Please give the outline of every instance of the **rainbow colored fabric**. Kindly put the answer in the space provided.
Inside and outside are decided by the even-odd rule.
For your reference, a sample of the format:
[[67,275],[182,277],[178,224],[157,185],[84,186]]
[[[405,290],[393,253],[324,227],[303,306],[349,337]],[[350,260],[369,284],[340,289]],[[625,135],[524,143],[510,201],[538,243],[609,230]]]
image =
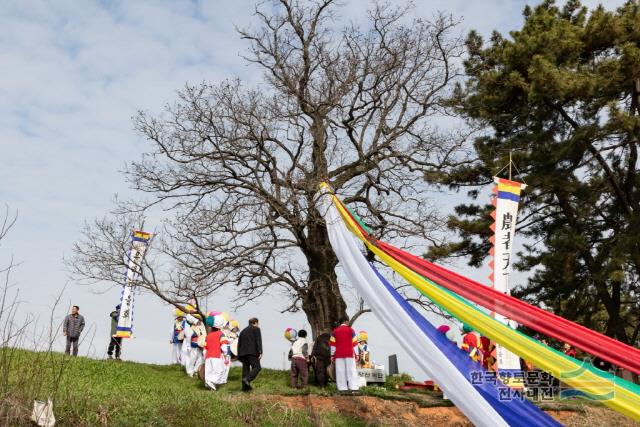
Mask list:
[[482,378],[486,373],[479,364],[472,361],[465,352],[459,349],[431,324],[394,289],[365,258],[359,249],[355,238],[349,233],[336,208],[327,196],[328,202],[325,216],[331,244],[350,283],[366,302],[390,333],[397,337],[399,343],[415,361],[440,387],[454,404],[477,426],[486,427],[509,426],[558,426],[554,419],[529,402],[510,395],[510,389],[498,381],[486,381]]
[[551,348],[534,339],[523,334],[496,320],[459,295],[418,273],[409,267],[410,263],[404,263],[379,247],[363,227],[335,195],[331,195],[333,204],[346,228],[360,240],[369,250],[428,298],[450,314],[480,333],[543,370],[558,378],[569,389],[593,399],[598,400],[611,408],[636,420],[640,420],[640,387],[631,383],[607,374]]
[[497,197],[500,199],[505,199],[517,202],[519,202],[520,198],[521,188],[521,184],[511,181],[503,179],[499,179],[497,186]]

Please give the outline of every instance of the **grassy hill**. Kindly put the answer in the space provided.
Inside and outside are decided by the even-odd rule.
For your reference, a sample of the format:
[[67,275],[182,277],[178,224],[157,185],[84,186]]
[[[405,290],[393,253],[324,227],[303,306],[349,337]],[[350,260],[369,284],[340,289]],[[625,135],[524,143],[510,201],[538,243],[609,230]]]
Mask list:
[[[58,425],[69,426],[244,426],[349,426],[372,425],[469,425],[467,419],[436,393],[405,393],[396,391],[392,380],[384,387],[368,387],[363,390],[364,397],[337,396],[333,386],[324,391],[313,386],[304,392],[288,388],[288,372],[264,369],[255,383],[255,391],[249,394],[240,391],[240,368],[233,368],[227,385],[216,392],[205,389],[198,379],[188,378],[178,366],[156,365],[65,357],[58,353],[39,353],[6,348],[0,350],[0,391],[2,395],[0,410],[0,425],[28,425],[33,400],[52,398]],[[625,418],[595,404],[574,401],[548,404],[545,409],[568,425],[632,425]]]
[[[273,404],[266,399],[251,398],[240,391],[240,368],[233,368],[228,386],[216,392],[205,389],[198,379],[188,378],[179,366],[158,365],[67,357],[57,353],[37,353],[20,350],[11,350],[12,356],[2,358],[7,360],[8,376],[3,385],[5,398],[2,413],[4,421],[9,414],[15,419],[29,416],[33,399],[45,400],[50,396],[54,401],[54,412],[60,425],[161,426],[199,426],[212,425],[221,426],[260,425],[271,426],[312,425],[305,410],[274,410]],[[255,394],[270,394],[286,380],[284,372],[265,369],[261,372]],[[357,425],[352,418],[329,414],[328,421],[333,425]]]

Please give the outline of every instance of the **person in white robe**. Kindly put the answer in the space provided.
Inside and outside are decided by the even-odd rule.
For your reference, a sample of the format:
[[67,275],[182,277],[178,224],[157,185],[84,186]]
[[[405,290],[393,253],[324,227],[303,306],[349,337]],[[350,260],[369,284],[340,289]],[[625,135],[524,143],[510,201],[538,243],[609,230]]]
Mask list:
[[172,333],[170,338],[172,358],[172,364],[182,364],[182,350],[184,339],[184,327],[185,323],[184,319],[184,315],[181,311],[176,309],[175,312],[176,317],[174,320],[174,324]]

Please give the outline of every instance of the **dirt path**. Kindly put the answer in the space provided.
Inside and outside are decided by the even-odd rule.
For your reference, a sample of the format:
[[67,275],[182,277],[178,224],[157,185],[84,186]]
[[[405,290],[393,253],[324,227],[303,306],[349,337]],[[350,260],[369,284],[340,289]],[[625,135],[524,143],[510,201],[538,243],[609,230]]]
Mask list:
[[[317,425],[323,426],[323,414],[330,412],[336,412],[363,420],[366,424],[388,426],[472,426],[471,422],[455,407],[436,407],[422,408],[417,403],[387,400],[369,396],[348,397],[338,396],[272,396],[267,399],[271,402],[277,402],[288,408],[308,410],[311,417]],[[638,425],[631,420],[608,409],[597,407],[585,407],[583,411],[546,411],[551,415],[566,426],[573,427],[612,426],[629,427]]]

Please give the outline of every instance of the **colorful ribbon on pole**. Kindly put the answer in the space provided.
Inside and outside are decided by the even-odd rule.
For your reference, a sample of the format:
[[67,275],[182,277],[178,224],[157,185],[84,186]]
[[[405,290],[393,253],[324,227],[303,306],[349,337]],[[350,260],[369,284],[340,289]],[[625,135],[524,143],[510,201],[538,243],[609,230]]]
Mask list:
[[[334,204],[348,229],[354,234],[381,260],[404,278],[432,301],[461,321],[469,325],[477,331],[543,370],[559,378],[562,384],[579,391],[590,398],[600,400],[606,405],[636,420],[640,420],[640,388],[636,385],[604,373],[587,364],[581,363],[525,335],[494,319],[461,297],[428,279],[401,262],[379,247],[376,243],[340,201],[332,195]],[[504,311],[504,306],[493,303],[496,312]],[[488,287],[483,287],[485,292],[491,291]],[[607,353],[609,359],[615,357]],[[509,317],[515,320],[514,315]]]
[[549,426],[559,425],[555,420],[528,401],[518,399],[506,400],[502,395],[500,389],[510,390],[505,385],[482,382],[473,385],[471,381],[473,372],[482,372],[482,367],[471,360],[466,353],[459,349],[404,300],[398,293],[367,261],[357,248],[355,239],[348,231],[335,206],[327,195],[324,200],[325,216],[330,240],[333,248],[350,282],[390,332],[399,337],[399,341],[412,358],[432,377],[461,411],[477,426],[526,426],[530,425]]
[[347,210],[338,199],[337,200],[348,214],[357,230],[355,234],[362,237],[411,270],[464,298],[489,310],[499,313],[516,322],[547,336],[572,345],[588,353],[601,358],[640,375],[640,350],[537,307],[481,284],[449,270],[383,242],[373,239],[366,228],[357,217]]

